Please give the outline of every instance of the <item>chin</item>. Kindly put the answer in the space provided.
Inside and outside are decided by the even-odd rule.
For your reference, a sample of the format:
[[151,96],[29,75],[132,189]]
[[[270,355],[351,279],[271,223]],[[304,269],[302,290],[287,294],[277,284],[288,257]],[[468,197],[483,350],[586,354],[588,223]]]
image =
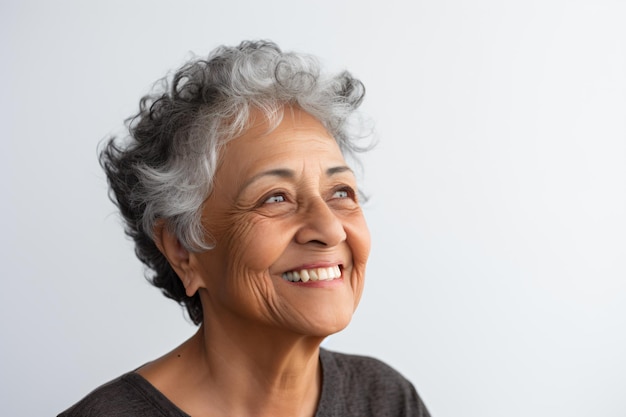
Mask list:
[[308,329],[306,331],[307,334],[311,336],[324,338],[331,335],[335,334],[343,330],[348,326],[351,321],[352,317],[352,311],[348,314],[330,317],[326,320],[321,320],[314,323],[309,323]]

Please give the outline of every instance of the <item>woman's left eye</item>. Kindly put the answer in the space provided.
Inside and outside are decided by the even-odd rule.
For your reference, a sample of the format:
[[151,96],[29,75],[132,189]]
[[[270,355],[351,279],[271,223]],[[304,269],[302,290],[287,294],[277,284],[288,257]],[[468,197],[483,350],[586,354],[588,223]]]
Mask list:
[[336,189],[334,192],[332,196],[333,199],[354,199],[355,194],[352,188],[348,187],[342,187],[344,188]]
[[333,198],[347,198],[350,196],[348,191],[343,189],[342,190],[338,190],[333,194]]

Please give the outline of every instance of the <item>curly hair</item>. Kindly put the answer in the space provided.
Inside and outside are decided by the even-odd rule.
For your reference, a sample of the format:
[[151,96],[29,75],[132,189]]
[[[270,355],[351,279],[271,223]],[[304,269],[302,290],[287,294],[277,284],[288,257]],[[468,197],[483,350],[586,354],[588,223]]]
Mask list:
[[253,111],[260,111],[273,128],[280,124],[285,106],[298,106],[321,122],[338,143],[343,153],[351,155],[364,149],[356,144],[350,126],[351,116],[361,103],[365,92],[363,84],[347,72],[323,77],[317,60],[311,56],[282,51],[276,44],[268,41],[246,41],[235,47],[218,47],[205,59],[193,59],[185,64],[170,77],[165,77],[155,84],[154,90],[141,99],[138,113],[125,121],[130,135],[122,138],[114,137],[105,142],[100,152],[100,163],[106,174],[110,188],[109,197],[118,207],[124,219],[126,234],[134,240],[136,256],[148,267],[147,279],[168,297],[185,306],[191,320],[197,325],[203,321],[200,295],[187,296],[182,283],[154,242],[154,229],[161,220],[187,250],[198,252],[213,249],[214,244],[201,222],[202,204],[211,192],[221,147],[244,132]]

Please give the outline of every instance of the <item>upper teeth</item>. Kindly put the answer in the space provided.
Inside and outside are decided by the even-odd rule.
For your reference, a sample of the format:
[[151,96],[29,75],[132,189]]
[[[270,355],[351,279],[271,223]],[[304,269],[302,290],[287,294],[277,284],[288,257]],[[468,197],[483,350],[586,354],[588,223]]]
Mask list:
[[341,271],[339,266],[331,266],[333,267],[319,268],[305,269],[298,271],[293,271],[287,272],[282,274],[283,279],[293,282],[297,282],[301,281],[304,282],[313,281],[332,280],[341,277]]

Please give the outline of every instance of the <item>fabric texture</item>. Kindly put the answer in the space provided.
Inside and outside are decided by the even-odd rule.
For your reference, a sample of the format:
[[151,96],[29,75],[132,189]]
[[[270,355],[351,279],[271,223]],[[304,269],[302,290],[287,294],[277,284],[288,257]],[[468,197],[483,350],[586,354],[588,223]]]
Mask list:
[[[320,349],[320,357],[323,373],[322,391],[315,417],[431,417],[411,383],[396,371],[381,361],[368,357],[342,354]],[[57,417],[149,417],[189,417],[139,374],[131,371],[96,389],[76,404]]]

